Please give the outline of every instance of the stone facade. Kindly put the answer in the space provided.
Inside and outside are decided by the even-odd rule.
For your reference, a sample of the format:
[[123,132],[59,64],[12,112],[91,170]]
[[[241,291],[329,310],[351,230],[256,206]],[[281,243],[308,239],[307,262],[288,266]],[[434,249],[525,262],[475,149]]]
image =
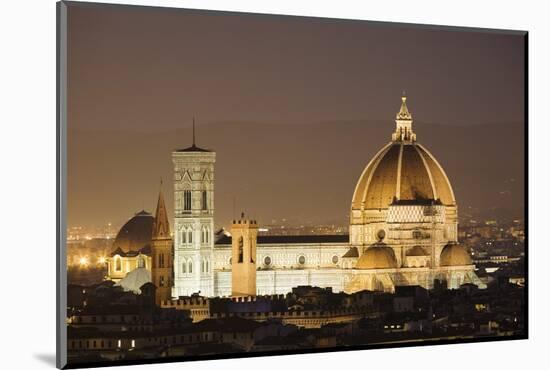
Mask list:
[[173,152],[172,157],[174,168],[174,283],[172,291],[173,297],[189,295],[199,292],[203,295],[210,296],[214,295],[214,276],[213,269],[214,253],[213,249],[214,205],[214,173],[215,153],[203,150],[192,150],[191,148]]

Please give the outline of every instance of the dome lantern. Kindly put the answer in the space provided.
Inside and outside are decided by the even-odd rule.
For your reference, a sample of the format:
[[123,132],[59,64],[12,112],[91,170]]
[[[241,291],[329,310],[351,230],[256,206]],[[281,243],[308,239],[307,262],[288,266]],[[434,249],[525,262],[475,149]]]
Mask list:
[[407,98],[404,90],[401,98],[402,102],[401,107],[399,111],[396,115],[396,129],[392,136],[392,141],[409,142],[416,142],[416,135],[412,129],[412,123],[413,121],[412,116],[408,109],[406,102]]

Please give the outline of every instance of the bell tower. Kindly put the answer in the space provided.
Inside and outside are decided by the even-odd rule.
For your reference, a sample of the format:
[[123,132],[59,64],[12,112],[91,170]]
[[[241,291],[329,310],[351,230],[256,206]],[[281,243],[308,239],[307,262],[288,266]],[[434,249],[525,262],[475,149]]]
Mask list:
[[195,143],[195,123],[193,118],[193,141],[192,146],[174,151],[172,157],[174,168],[174,282],[172,297],[187,296],[197,293],[203,296],[214,296],[213,256],[214,200],[214,167],[216,154],[212,151],[198,147]]
[[240,219],[233,221],[231,230],[232,242],[232,255],[231,259],[232,279],[232,296],[256,296],[256,251],[258,228],[257,221],[245,219],[243,212]]
[[151,249],[152,266],[151,271],[151,278],[153,283],[156,287],[155,302],[158,306],[162,300],[170,300],[172,296],[171,288],[172,284],[173,250],[173,242],[170,233],[170,228],[163,195],[161,188],[159,194],[152,234]]

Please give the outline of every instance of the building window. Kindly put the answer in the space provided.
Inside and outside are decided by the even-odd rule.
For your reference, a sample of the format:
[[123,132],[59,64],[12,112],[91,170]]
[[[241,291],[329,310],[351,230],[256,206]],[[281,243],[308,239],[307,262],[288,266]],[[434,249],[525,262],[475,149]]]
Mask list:
[[189,190],[185,190],[184,193],[184,211],[190,211],[191,209],[191,191]]
[[159,287],[163,287],[164,285],[164,276],[160,276],[159,279]]
[[244,244],[243,237],[240,237],[238,241],[238,263],[243,263],[243,255],[244,251],[243,250]]
[[187,262],[184,261],[182,265],[182,273],[185,274],[187,273]]
[[333,264],[337,264],[339,260],[338,256],[336,255],[335,254],[332,258],[332,262]]
[[202,192],[201,202],[202,206],[202,210],[206,210],[208,209],[207,204],[207,192],[208,191],[204,190]]
[[120,272],[122,270],[122,266],[121,259],[118,255],[116,256],[115,257],[115,271]]
[[305,265],[306,261],[306,260],[305,256],[301,255],[298,259],[298,263],[301,265]]
[[165,267],[164,264],[164,253],[163,255],[162,253],[158,255],[158,262],[159,268],[163,268]]
[[255,263],[255,262],[253,258],[253,246],[252,239],[250,239],[249,242],[249,249],[250,261],[251,263]]
[[193,242],[193,231],[191,227],[189,230],[188,228],[187,235],[187,242],[190,244],[194,243]]
[[134,348],[135,348],[135,341],[133,338],[131,342],[131,347]]
[[270,256],[266,256],[264,259],[264,265],[266,266],[270,266],[272,262],[271,258]]
[[187,244],[187,234],[185,230],[180,230],[179,234],[180,234],[181,245],[182,244]]
[[193,264],[191,260],[189,261],[188,262],[188,273],[190,273],[190,275],[193,271]]

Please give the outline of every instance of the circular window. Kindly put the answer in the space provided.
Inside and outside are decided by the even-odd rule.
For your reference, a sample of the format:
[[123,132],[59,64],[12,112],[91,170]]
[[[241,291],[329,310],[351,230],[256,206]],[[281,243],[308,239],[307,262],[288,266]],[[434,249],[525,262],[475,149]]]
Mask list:
[[301,265],[304,265],[306,261],[305,256],[301,255],[298,259],[298,263]]
[[264,259],[264,265],[268,266],[271,265],[272,262],[271,257],[267,256]]
[[379,240],[383,240],[385,238],[386,234],[386,232],[382,229],[380,229],[379,231],[378,229],[377,236]]
[[337,264],[339,260],[338,256],[336,255],[335,254],[332,258],[332,262],[333,264]]

